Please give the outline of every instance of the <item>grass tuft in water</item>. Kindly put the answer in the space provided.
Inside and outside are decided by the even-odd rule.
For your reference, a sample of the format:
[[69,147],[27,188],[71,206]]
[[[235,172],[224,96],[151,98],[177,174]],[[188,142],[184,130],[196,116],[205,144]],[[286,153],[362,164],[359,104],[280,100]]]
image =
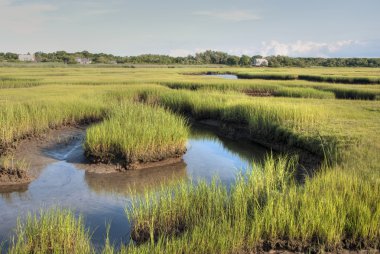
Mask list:
[[15,234],[16,236],[12,239],[10,248],[8,252],[11,254],[22,253],[92,253],[93,251],[90,241],[91,236],[84,226],[83,218],[81,216],[77,219],[72,211],[58,208],[54,208],[46,211],[41,211],[39,215],[33,215],[29,214],[24,222],[20,220],[18,222]]

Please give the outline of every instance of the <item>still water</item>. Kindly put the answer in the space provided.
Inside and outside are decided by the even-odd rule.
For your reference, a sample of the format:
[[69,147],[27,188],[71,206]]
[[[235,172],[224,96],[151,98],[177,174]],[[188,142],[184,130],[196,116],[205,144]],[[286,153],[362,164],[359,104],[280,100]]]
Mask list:
[[107,223],[111,224],[110,239],[113,243],[127,242],[129,238],[130,226],[124,211],[130,201],[129,197],[131,190],[140,192],[147,188],[157,187],[169,181],[184,179],[191,179],[195,181],[202,179],[209,181],[215,176],[219,177],[223,183],[229,185],[233,183],[237,174],[251,169],[258,163],[262,161],[268,151],[261,147],[242,141],[238,142],[219,137],[213,132],[205,127],[193,126],[187,145],[187,152],[183,157],[183,161],[172,165],[120,173],[97,174],[84,170],[84,160],[82,146],[84,131],[81,139],[74,139],[63,147],[44,149],[43,155],[50,158],[49,163],[42,168],[38,177],[27,186],[18,190],[1,190],[0,197],[0,242],[9,239],[18,217],[24,218],[28,212],[35,212],[41,209],[56,206],[70,208],[83,215],[87,226],[93,234],[93,242],[95,246],[102,245],[105,237]]
[[208,74],[203,76],[211,77],[215,77],[219,78],[228,79],[234,80],[238,79],[237,75],[231,74]]

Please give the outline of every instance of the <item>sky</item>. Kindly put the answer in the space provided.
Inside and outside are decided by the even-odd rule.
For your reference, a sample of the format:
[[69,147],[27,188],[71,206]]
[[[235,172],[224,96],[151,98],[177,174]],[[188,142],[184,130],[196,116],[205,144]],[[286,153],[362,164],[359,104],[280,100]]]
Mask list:
[[209,49],[222,51],[238,55],[281,55],[305,57],[380,57],[380,0],[137,0],[0,0],[0,52],[11,52],[22,53],[42,51],[47,52],[62,50],[73,52],[85,50],[98,53],[102,52],[123,56],[150,53],[177,56],[184,56]]

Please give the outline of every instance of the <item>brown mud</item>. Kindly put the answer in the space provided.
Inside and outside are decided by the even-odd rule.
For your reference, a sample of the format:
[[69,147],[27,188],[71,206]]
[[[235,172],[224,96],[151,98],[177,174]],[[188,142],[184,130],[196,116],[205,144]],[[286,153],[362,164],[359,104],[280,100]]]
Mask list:
[[[49,164],[59,160],[65,160],[79,168],[85,170],[90,173],[97,174],[107,174],[125,171],[127,168],[117,163],[94,163],[85,157],[82,146],[88,124],[86,125],[79,125],[65,126],[58,128],[49,130],[42,135],[26,138],[15,143],[12,148],[8,148],[5,154],[10,155],[16,160],[23,160],[29,165],[29,169],[24,171],[16,170],[0,170],[0,191],[4,192],[21,189],[28,190],[28,184],[38,177],[42,169]],[[127,169],[137,170],[156,167],[160,167],[183,162],[181,155],[174,157],[152,162],[138,162],[128,165]]]

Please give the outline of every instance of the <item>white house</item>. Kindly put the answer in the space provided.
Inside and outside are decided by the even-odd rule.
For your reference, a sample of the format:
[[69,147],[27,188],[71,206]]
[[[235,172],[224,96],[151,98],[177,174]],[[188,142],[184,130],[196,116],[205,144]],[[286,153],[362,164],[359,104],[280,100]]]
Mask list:
[[92,62],[90,59],[86,58],[79,58],[79,57],[75,59],[76,62],[80,64],[91,64]]
[[35,55],[33,54],[27,53],[29,54],[20,54],[18,55],[18,59],[19,61],[30,62],[35,62],[36,60]]
[[268,66],[268,60],[263,58],[257,58],[255,59],[254,60],[254,61],[253,65],[256,66]]

